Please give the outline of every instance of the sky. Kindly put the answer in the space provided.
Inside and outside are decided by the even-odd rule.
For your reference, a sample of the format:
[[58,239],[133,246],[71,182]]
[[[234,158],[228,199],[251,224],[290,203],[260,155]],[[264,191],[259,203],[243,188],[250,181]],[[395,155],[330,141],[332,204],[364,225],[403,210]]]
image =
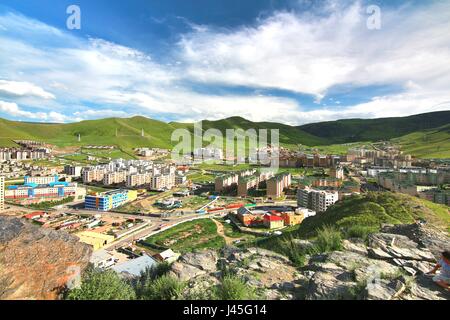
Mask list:
[[[141,115],[160,120],[185,122],[241,116],[250,120],[280,122],[293,125],[348,118],[372,118],[400,116],[450,109],[450,1],[314,0],[130,0],[126,1],[88,0],[3,0],[0,4],[0,117],[13,120],[40,122],[69,122],[110,117],[127,117]],[[80,29],[69,29],[66,23],[70,15],[66,11],[71,4],[80,7]],[[373,7],[379,8],[379,16]]]

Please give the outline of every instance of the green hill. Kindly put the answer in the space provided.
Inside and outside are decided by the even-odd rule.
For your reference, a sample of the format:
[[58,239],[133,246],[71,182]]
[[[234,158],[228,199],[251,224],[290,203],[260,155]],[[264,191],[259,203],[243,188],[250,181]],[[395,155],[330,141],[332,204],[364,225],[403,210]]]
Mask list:
[[450,124],[442,127],[415,132],[398,138],[392,139],[393,142],[400,145],[403,151],[414,155],[421,158],[446,158],[450,157]]
[[406,135],[415,132],[439,127],[450,124],[450,111],[436,112],[421,114],[405,117],[371,119],[349,119],[316,123],[300,126],[299,129],[318,137],[325,139],[329,144],[334,143],[344,143],[360,141],[371,141],[388,140]]
[[[442,158],[450,157],[449,139],[450,111],[444,111],[399,118],[372,119],[368,120],[358,119],[342,120],[310,124],[298,127],[272,122],[253,122],[240,117],[235,117],[214,121],[205,120],[202,124],[204,131],[214,128],[225,134],[226,129],[279,129],[281,146],[292,147],[300,144],[309,147],[315,146],[324,150],[344,152],[350,147],[350,142],[368,142],[393,139],[394,143],[401,145],[405,151],[417,156]],[[14,121],[0,119],[0,146],[15,146],[12,140],[25,139],[44,141],[61,147],[66,146],[80,146],[92,144],[99,145],[115,145],[125,150],[143,146],[169,148],[176,144],[171,142],[171,134],[175,129],[184,128],[193,132],[194,123],[171,122],[167,123],[143,117],[137,116],[130,118],[110,118],[63,124],[37,123]],[[143,128],[145,136],[140,136]],[[78,134],[82,135],[79,143]]]
[[[108,118],[104,119],[83,121],[75,123],[61,124],[28,123],[24,122],[11,121],[0,119],[0,138],[4,141],[16,139],[31,139],[43,141],[60,146],[72,146],[93,144],[98,145],[116,145],[123,148],[130,148],[142,146],[150,146],[166,148],[171,146],[170,139],[171,132],[175,129],[171,125],[164,122],[154,120],[143,117],[134,117],[132,118]],[[81,142],[78,142],[78,134],[81,134]],[[141,136],[141,129],[144,129],[144,137]]]
[[406,195],[388,192],[373,192],[362,195],[349,197],[337,203],[326,211],[315,216],[307,219],[301,224],[297,232],[302,237],[306,237],[313,236],[318,229],[326,225],[336,226],[344,231],[344,233],[353,233],[357,234],[378,231],[383,223],[392,224],[413,223],[419,219],[423,219],[429,222],[430,224],[443,230],[450,231],[450,215],[447,207],[430,202],[429,201]]

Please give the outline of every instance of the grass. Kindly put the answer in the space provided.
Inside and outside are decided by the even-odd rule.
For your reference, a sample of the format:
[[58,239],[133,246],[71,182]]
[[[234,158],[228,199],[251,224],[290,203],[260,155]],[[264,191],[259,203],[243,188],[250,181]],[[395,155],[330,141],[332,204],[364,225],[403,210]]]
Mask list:
[[307,219],[301,224],[297,232],[302,237],[308,237],[315,236],[319,228],[325,225],[332,225],[344,231],[361,232],[356,230],[355,226],[372,231],[378,230],[383,223],[393,224],[406,223],[413,223],[419,219],[424,219],[436,226],[448,230],[450,223],[450,219],[447,207],[432,203],[428,201],[406,195],[387,192],[372,192],[367,194],[359,196],[354,196],[344,199],[328,209],[326,212]]
[[240,278],[235,275],[225,275],[217,288],[216,295],[219,300],[256,300],[258,297],[255,289],[247,285],[244,280]]
[[[399,118],[373,119],[351,119],[310,124],[298,127],[278,123],[266,122],[254,122],[238,117],[233,117],[216,121],[203,121],[203,131],[212,128],[218,129],[223,133],[228,129],[278,129],[280,145],[295,149],[299,147],[326,153],[344,154],[350,147],[365,145],[369,142],[392,139],[402,147],[404,151],[420,157],[429,158],[450,158],[449,122],[450,112],[444,111]],[[129,118],[109,118],[77,122],[64,124],[23,122],[0,119],[0,146],[8,147],[15,146],[13,139],[27,139],[41,141],[61,147],[73,146],[80,147],[88,145],[112,145],[117,147],[119,151],[112,151],[107,157],[135,158],[132,148],[143,147],[149,147],[172,148],[178,141],[171,142],[171,136],[174,130],[182,128],[193,132],[193,123],[167,123],[139,116]],[[225,166],[206,164],[203,168],[209,170],[228,170]],[[143,128],[145,136],[140,136]],[[80,133],[82,141],[77,141]]]
[[204,182],[212,182],[215,180],[215,176],[210,174],[207,174],[199,172],[193,172],[195,173],[191,173],[186,177],[189,179],[193,182],[195,183]]
[[[350,197],[340,201],[326,211],[304,220],[302,224],[283,231],[283,235],[278,237],[258,238],[245,244],[245,246],[256,246],[275,251],[288,256],[295,265],[301,266],[305,254],[330,251],[340,249],[340,239],[354,237],[365,239],[369,233],[378,232],[384,223],[391,224],[413,223],[419,219],[424,219],[430,224],[445,231],[450,232],[450,216],[448,207],[407,195],[388,192],[372,192],[364,195]],[[301,251],[295,243],[294,239],[308,239],[315,242],[315,246],[309,251]]]
[[210,219],[205,218],[187,222],[181,224],[160,233],[147,238],[144,242],[151,245],[157,245],[155,246],[170,248],[175,251],[183,253],[208,248],[217,249],[222,248],[225,244],[224,238],[217,234],[217,225]]
[[27,207],[28,207],[39,210],[46,210],[56,206],[61,205],[67,203],[73,202],[76,199],[72,196],[60,200],[48,201],[46,201],[34,204],[27,205]]
[[445,126],[416,132],[394,139],[393,142],[401,146],[401,148],[405,153],[409,153],[421,158],[429,159],[436,158],[450,158],[450,124]]

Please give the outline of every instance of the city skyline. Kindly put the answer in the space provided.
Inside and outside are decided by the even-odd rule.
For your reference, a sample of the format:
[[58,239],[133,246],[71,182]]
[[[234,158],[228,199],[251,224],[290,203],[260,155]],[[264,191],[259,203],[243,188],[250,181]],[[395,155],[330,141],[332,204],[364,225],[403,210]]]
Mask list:
[[270,121],[296,125],[307,123],[349,118],[374,118],[409,115],[450,109],[449,79],[450,41],[450,4],[438,1],[427,2],[376,1],[382,15],[380,28],[372,31],[367,25],[369,1],[250,1],[240,5],[232,1],[200,1],[191,7],[179,0],[156,3],[133,1],[126,6],[99,1],[94,4],[82,0],[77,3],[81,11],[81,30],[69,30],[66,26],[68,1],[32,1],[20,4],[5,0],[0,11],[0,117],[15,120],[41,122],[70,122],[91,119],[140,115],[164,121],[196,121],[206,119],[215,120],[238,115],[253,121]]

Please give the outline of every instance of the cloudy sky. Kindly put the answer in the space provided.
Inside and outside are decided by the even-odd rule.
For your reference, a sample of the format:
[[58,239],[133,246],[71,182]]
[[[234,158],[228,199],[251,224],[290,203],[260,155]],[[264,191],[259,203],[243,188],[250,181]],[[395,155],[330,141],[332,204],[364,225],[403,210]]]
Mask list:
[[[3,0],[0,6],[0,118],[26,121],[67,122],[88,119],[142,115],[166,121],[187,121],[224,118],[237,115],[256,121],[277,121],[295,125],[306,123],[346,118],[369,118],[407,115],[440,110],[450,110],[450,1],[445,1],[263,0],[169,0],[159,1],[130,0],[126,1]],[[68,30],[66,8],[73,3],[81,8],[81,30]],[[381,11],[380,29],[367,28],[367,20],[373,18],[373,11],[368,10],[369,5],[377,5]]]

